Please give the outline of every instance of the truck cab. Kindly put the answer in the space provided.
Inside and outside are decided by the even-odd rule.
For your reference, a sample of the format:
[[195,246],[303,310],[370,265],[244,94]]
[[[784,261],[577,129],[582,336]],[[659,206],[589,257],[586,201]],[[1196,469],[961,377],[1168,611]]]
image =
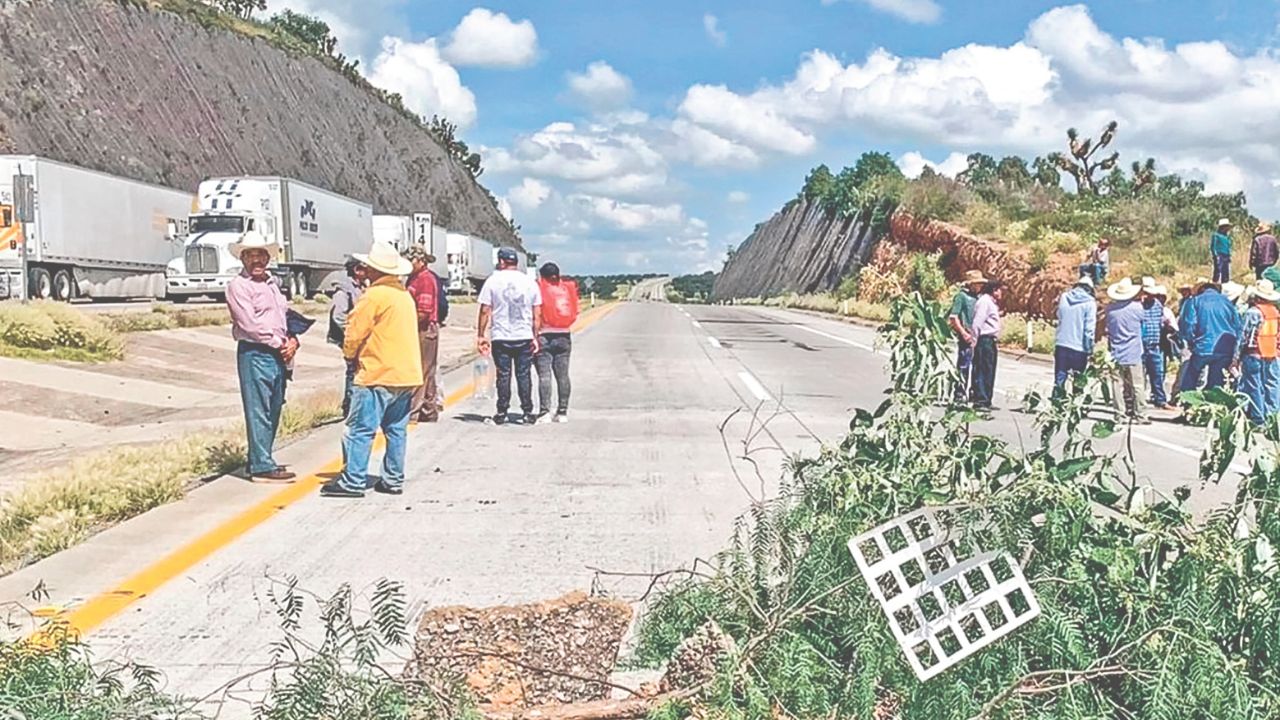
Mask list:
[[169,299],[182,303],[194,296],[206,295],[218,299],[224,298],[227,284],[243,270],[240,258],[232,256],[228,249],[244,232],[255,231],[278,242],[278,191],[274,192],[264,183],[249,179],[221,179],[202,182],[198,192],[198,211],[189,216],[184,233],[175,233],[175,242],[181,244],[182,252],[168,264],[166,272],[166,289]]

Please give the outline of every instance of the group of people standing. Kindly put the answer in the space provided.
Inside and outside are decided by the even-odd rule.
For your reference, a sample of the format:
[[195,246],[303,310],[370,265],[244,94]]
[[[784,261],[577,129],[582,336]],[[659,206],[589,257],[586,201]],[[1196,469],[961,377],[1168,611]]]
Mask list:
[[[1106,286],[1107,305],[1100,310],[1096,293],[1110,270],[1109,241],[1102,239],[1081,266],[1078,281],[1058,298],[1054,361],[1054,398],[1063,398],[1068,380],[1090,366],[1098,336],[1105,336],[1114,369],[1116,410],[1133,423],[1149,424],[1145,406],[1168,411],[1178,404],[1180,393],[1231,384],[1248,399],[1248,416],[1258,424],[1280,411],[1280,362],[1277,358],[1277,337],[1280,333],[1280,270],[1275,265],[1280,256],[1270,225],[1260,224],[1255,231],[1249,259],[1257,282],[1247,287],[1230,281],[1231,223],[1224,218],[1208,242],[1215,275],[1180,287],[1177,313],[1169,302],[1169,290],[1150,276],[1137,281],[1127,277]],[[991,410],[999,335],[1001,286],[978,271],[969,271],[953,300],[948,320],[958,343],[955,400],[985,413]],[[1179,369],[1170,384],[1167,370],[1175,360]]]
[[[380,479],[371,488],[376,492],[397,496],[403,492],[409,422],[437,422],[445,407],[439,380],[439,339],[450,308],[443,282],[429,267],[435,260],[424,247],[413,245],[402,254],[391,244],[375,242],[367,254],[353,254],[333,299],[327,340],[341,347],[347,366],[342,406],[345,422],[342,443],[344,467],[339,475],[321,487],[322,496],[362,498],[368,488],[368,466],[379,429],[386,439]],[[510,401],[510,381],[514,364],[525,421],[533,422],[549,413],[552,375],[560,390],[555,418],[568,419],[570,330],[577,315],[577,288],[551,262],[543,266],[539,283],[518,269],[516,252],[506,247],[498,251],[498,268],[481,289],[477,350],[492,355],[498,370],[498,422],[504,422]],[[251,230],[229,249],[242,260],[243,271],[228,284],[226,297],[237,347],[237,366],[248,441],[247,474],[254,482],[292,482],[297,475],[274,460],[273,450],[299,337],[312,322],[290,309],[270,266],[281,250],[276,243]],[[529,371],[537,363],[543,413],[534,415]]]

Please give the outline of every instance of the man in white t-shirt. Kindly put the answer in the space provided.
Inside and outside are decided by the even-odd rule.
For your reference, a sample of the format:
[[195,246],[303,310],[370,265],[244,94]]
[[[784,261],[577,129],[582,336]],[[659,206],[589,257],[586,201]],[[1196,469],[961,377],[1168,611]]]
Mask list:
[[481,354],[491,354],[497,370],[497,412],[492,420],[499,425],[507,423],[511,399],[511,374],[514,366],[522,414],[518,422],[533,425],[537,418],[534,414],[531,367],[538,348],[538,339],[542,324],[540,291],[535,281],[517,268],[518,257],[514,249],[503,248],[498,251],[498,268],[485,282],[479,294],[480,311],[478,324],[477,349]]

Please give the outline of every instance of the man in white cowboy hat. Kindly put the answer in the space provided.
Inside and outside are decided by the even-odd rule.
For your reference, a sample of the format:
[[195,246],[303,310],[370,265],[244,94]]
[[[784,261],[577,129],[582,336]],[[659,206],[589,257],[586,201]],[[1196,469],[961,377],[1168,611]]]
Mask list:
[[232,336],[237,342],[237,368],[247,435],[247,474],[253,482],[289,482],[296,476],[274,460],[273,449],[283,407],[287,380],[287,365],[292,362],[299,345],[298,340],[288,334],[286,318],[287,304],[276,279],[267,268],[279,253],[279,245],[256,232],[245,233],[227,248],[229,252],[240,259],[244,269],[227,285],[226,300],[232,323]]
[[1156,409],[1165,410],[1170,409],[1165,387],[1165,356],[1163,345],[1166,328],[1171,327],[1176,330],[1176,323],[1165,306],[1168,293],[1167,288],[1156,283],[1153,277],[1143,277],[1141,301],[1144,309],[1141,331],[1143,350],[1142,360],[1146,378],[1150,391],[1149,401]]
[[1137,392],[1136,378],[1143,360],[1142,326],[1144,314],[1143,304],[1137,299],[1142,292],[1141,287],[1127,277],[1107,288],[1107,295],[1112,301],[1106,312],[1108,343],[1111,355],[1117,366],[1120,386],[1115,393],[1117,408],[1132,422],[1146,424],[1150,422],[1141,412],[1141,401]]
[[1191,350],[1191,356],[1182,372],[1180,393],[1198,389],[1206,369],[1208,373],[1206,387],[1213,388],[1222,386],[1231,361],[1239,332],[1240,315],[1234,304],[1223,294],[1218,283],[1202,278],[1197,283],[1196,295],[1192,302],[1185,303],[1179,318],[1180,334]]
[[971,380],[973,357],[976,339],[972,331],[972,324],[978,295],[982,287],[988,282],[980,270],[971,270],[966,272],[953,299],[947,320],[957,340],[957,368],[959,379],[954,390],[954,402],[958,405],[967,404],[971,399]]
[[1082,275],[1073,286],[1063,293],[1058,303],[1054,361],[1054,398],[1061,398],[1070,375],[1082,373],[1087,367],[1095,343],[1097,318],[1097,305],[1093,280],[1090,275]]
[[1280,409],[1280,362],[1277,358],[1277,338],[1280,333],[1280,313],[1275,304],[1280,298],[1280,294],[1269,280],[1264,279],[1248,289],[1249,306],[1243,317],[1243,323],[1234,352],[1234,363],[1240,374],[1237,390],[1249,398],[1248,415],[1255,424],[1261,424]]
[[365,267],[369,284],[348,317],[343,349],[345,357],[358,365],[343,437],[344,468],[339,476],[322,487],[321,495],[332,497],[358,498],[364,496],[372,447],[377,431],[381,428],[386,440],[381,476],[374,491],[397,496],[403,492],[407,430],[414,391],[424,382],[418,338],[419,318],[414,301],[399,278],[412,272],[412,265],[389,243],[375,241],[369,253],[353,256]]
[[1265,271],[1273,266],[1280,258],[1280,247],[1277,243],[1277,239],[1272,234],[1272,225],[1261,221],[1256,227],[1250,251],[1250,265],[1255,270],[1255,279],[1263,279]]
[[1213,281],[1219,283],[1227,282],[1230,278],[1230,270],[1232,246],[1232,239],[1230,235],[1232,224],[1228,218],[1221,218],[1217,225],[1217,230],[1211,237],[1210,245],[1213,267]]

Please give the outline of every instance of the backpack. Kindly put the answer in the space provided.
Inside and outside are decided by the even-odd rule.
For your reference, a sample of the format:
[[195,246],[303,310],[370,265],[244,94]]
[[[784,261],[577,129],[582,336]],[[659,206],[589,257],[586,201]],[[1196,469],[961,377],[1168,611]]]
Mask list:
[[539,282],[542,299],[542,313],[544,325],[557,328],[568,328],[578,319],[578,294],[576,282],[566,279],[561,279],[560,283]]
[[449,313],[449,303],[445,283],[432,271],[428,271],[432,273],[436,280],[438,290],[437,311],[439,325],[444,325]]

